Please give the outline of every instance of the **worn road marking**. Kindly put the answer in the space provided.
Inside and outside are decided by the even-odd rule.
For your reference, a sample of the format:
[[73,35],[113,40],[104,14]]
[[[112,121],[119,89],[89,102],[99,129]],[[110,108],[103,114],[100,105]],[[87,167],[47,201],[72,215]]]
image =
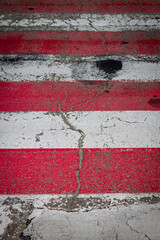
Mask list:
[[132,31],[140,31],[160,30],[160,20],[158,14],[149,14],[151,15],[143,14],[53,14],[49,13],[43,14],[34,13],[30,14],[10,14],[0,15],[0,30],[3,31],[47,31],[64,31]]
[[[66,194],[71,193],[76,194],[79,183],[77,182],[76,175],[77,168],[79,167],[79,148],[73,149],[0,149],[0,155],[1,159],[0,166],[0,172],[1,176],[0,185],[0,194]],[[160,158],[160,148],[111,148],[96,149],[90,148],[88,149],[84,148],[83,166],[80,172],[80,178],[81,182],[80,193],[86,194],[103,193],[116,193],[120,192],[129,193],[135,193],[160,192],[159,178]]]
[[[17,0],[10,2],[6,0],[2,0],[0,12],[0,55],[0,79],[0,112],[1,121],[0,130],[1,134],[0,145],[0,194],[36,194],[31,196],[0,196],[0,239],[28,239],[32,238],[50,240],[51,238],[58,239],[121,239],[159,239],[159,194],[152,194],[160,191],[159,179],[160,159],[160,101],[159,34],[160,30],[159,1],[153,0],[143,0],[139,2],[131,0],[88,0],[70,0],[64,1],[46,0],[44,4],[41,0],[25,1]],[[121,192],[138,193],[142,194],[116,194]],[[49,193],[53,195],[40,195]],[[111,193],[106,195],[102,193]],[[67,213],[72,211],[76,213]]]
[[137,32],[133,31],[123,32],[103,32],[103,39],[99,32],[8,32],[0,32],[0,54],[46,54],[79,55],[98,55],[115,54],[119,55],[126,54],[150,54],[152,55],[159,54],[160,50],[160,31],[153,31],[147,32],[141,31]]
[[160,71],[160,67],[159,56],[148,56],[144,55],[130,56],[132,55],[124,56],[115,56],[117,55],[109,56],[69,56],[47,55],[0,55],[0,61],[1,69],[0,76],[1,80],[6,81],[27,81],[48,80],[65,81],[88,80],[125,80],[148,81],[159,81]]
[[[83,140],[83,148],[127,148],[160,147],[160,112],[154,111],[127,111],[89,112],[64,112],[65,116],[69,123],[77,129],[79,129],[84,132],[85,137]],[[1,118],[1,124],[0,128],[1,134],[0,147],[3,148],[77,148],[78,146],[79,132],[72,130],[68,124],[65,124],[59,112],[5,112],[1,112],[0,116]]]
[[142,82],[128,81],[124,82],[116,81],[90,81],[68,82],[41,81],[33,82],[35,81],[27,82],[8,82],[0,81],[0,111],[59,111],[59,105],[52,99],[55,99],[59,102],[61,102],[61,107],[62,111],[105,111],[138,110],[152,110],[156,111],[160,110],[160,82]]
[[60,1],[54,0],[45,0],[45,4],[43,0],[36,1],[38,0],[26,1],[24,2],[20,0],[15,0],[11,2],[7,0],[2,0],[1,3],[1,7],[0,12],[4,14],[4,12],[13,13],[23,13],[27,12],[30,13],[32,12],[47,13],[51,12],[56,13],[108,13],[143,13],[141,14],[148,13],[159,13],[159,9],[160,5],[159,1],[151,0],[142,0],[140,1],[126,0],[120,1],[122,0],[113,0],[115,1],[107,0],[98,0],[100,1],[92,0],[87,0],[83,1],[79,0],[58,0]]

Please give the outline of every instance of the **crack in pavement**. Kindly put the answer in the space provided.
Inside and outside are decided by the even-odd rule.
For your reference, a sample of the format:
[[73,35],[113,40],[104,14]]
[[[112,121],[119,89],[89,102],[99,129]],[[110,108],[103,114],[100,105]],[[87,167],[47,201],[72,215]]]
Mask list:
[[146,239],[151,240],[151,238],[149,238],[147,234],[145,234],[145,238],[148,238]]
[[135,233],[139,233],[140,232],[132,228],[132,226],[130,226],[128,222],[130,220],[129,218],[126,222],[126,224],[131,230],[132,231],[137,232]]
[[[132,228],[131,224],[130,226],[128,222],[130,220],[129,218],[126,222],[126,224],[131,230],[132,231],[133,231],[139,234],[140,232]],[[142,239],[147,238],[149,240],[151,240],[151,238],[149,238],[147,234],[144,234],[144,238]]]
[[[65,112],[62,111],[61,108],[62,103],[61,103],[55,99],[53,97],[52,100],[53,100],[58,104],[59,108],[59,113],[62,119],[67,126],[69,126],[70,129],[79,133],[80,135],[80,137],[78,141],[79,157],[79,164],[78,169],[77,167],[75,174],[76,172],[76,178],[78,186],[77,188],[76,195],[77,197],[79,194],[81,186],[80,173],[80,172],[82,168],[84,155],[83,148],[83,144],[85,136],[85,134],[81,129],[77,129],[74,125],[70,123],[65,113]],[[65,102],[67,98],[67,94],[66,93],[66,97],[63,103]]]
[[[117,208],[122,210],[121,212],[123,216],[125,216],[123,223],[122,231],[124,232],[126,222],[131,227],[128,232],[130,235],[130,230],[134,231],[131,220],[137,216],[133,216],[133,211],[138,204],[139,206],[138,213],[142,203],[145,208],[143,213],[146,214],[146,212],[155,211],[158,213],[159,209],[160,198],[160,194],[146,194],[145,196],[140,194],[131,194],[131,196],[126,195],[126,194],[122,197],[116,197],[111,194],[109,197],[107,194],[103,195],[99,195],[91,196],[92,195],[74,197],[71,195],[56,196],[48,195],[31,195],[27,197],[23,195],[17,196],[12,195],[4,196],[6,195],[1,196],[0,203],[1,216],[0,221],[2,221],[3,231],[1,230],[0,239],[7,240],[12,240],[19,239],[23,240],[28,239],[34,231],[34,225],[39,216],[46,211],[54,210],[58,211],[65,212],[66,221],[65,225],[68,230],[69,234],[74,238],[73,233],[69,227],[74,224],[75,219],[69,216],[73,216],[73,213],[81,214],[90,212],[94,210],[101,210],[105,211],[105,217],[106,215],[106,210],[109,215],[110,210],[114,209],[117,214]],[[107,228],[106,221],[104,221],[103,214],[100,216],[98,212],[93,212],[92,219],[95,219],[96,224],[100,231],[99,235],[103,240],[103,236],[106,239],[104,234],[106,234]],[[140,229],[139,232],[140,239],[147,240],[156,239],[152,236],[152,232],[148,233],[147,231],[145,222],[140,220],[142,219],[137,217],[137,221],[140,221],[139,224],[143,223],[144,230]],[[113,239],[117,240],[121,237],[118,237],[117,228],[115,228]],[[12,222],[7,223],[5,218],[3,216],[10,218]],[[154,219],[155,224],[158,222],[157,218]],[[153,216],[160,216],[152,212]],[[119,221],[117,226],[120,231],[119,225]],[[41,237],[37,236],[38,232],[36,232],[36,236],[40,238]],[[71,215],[67,214],[71,212]],[[116,218],[118,222],[119,218]]]
[[91,19],[88,19],[89,24],[91,28],[92,28],[97,32],[98,32],[101,37],[103,41],[102,40],[102,44],[104,47],[105,53],[107,54],[108,53],[107,50],[106,43],[107,45],[106,40],[103,35],[102,32],[101,32],[95,27],[94,27],[92,22]]
[[118,234],[116,232],[116,240],[118,240]]
[[66,125],[68,125],[71,130],[79,132],[80,136],[79,140],[78,140],[79,158],[79,165],[77,169],[76,170],[76,178],[78,186],[77,188],[76,195],[77,196],[78,196],[80,191],[81,185],[80,176],[80,172],[82,168],[84,155],[83,148],[83,144],[85,136],[85,134],[81,129],[77,129],[74,125],[69,122],[67,117],[65,113],[69,113],[68,112],[73,110],[73,108],[86,104],[92,101],[97,99],[99,96],[101,94],[107,90],[107,85],[105,85],[102,91],[99,92],[95,97],[90,99],[87,101],[83,103],[81,103],[72,107],[68,110],[64,112],[61,108],[62,107],[62,103],[65,103],[67,99],[68,95],[66,91],[66,96],[64,101],[62,102],[60,102],[53,98],[51,99],[54,101],[58,104],[59,108],[59,113],[62,119]]
[[69,223],[69,227],[66,228],[68,229],[70,233],[69,238],[70,236],[70,240],[73,239],[71,228],[72,227],[71,223],[69,219],[69,217],[65,216],[68,223]]
[[147,115],[143,121],[131,121],[133,122],[125,120],[124,120],[119,117],[114,117],[110,119],[112,120],[117,119],[118,121],[130,124],[143,123],[147,120],[148,116]]
[[98,215],[95,215],[97,218],[96,222],[97,220],[97,225],[100,229],[101,227],[101,236],[103,239],[104,240],[105,240],[104,235],[105,235],[104,232],[104,228],[101,223],[100,221],[100,217],[99,219]]
[[99,96],[99,95],[103,93],[107,90],[107,86],[105,85],[102,91],[101,91],[94,97],[90,99],[83,103],[78,104],[70,108],[68,111],[72,111],[73,109],[73,108],[81,106],[87,104],[92,101],[96,100]]

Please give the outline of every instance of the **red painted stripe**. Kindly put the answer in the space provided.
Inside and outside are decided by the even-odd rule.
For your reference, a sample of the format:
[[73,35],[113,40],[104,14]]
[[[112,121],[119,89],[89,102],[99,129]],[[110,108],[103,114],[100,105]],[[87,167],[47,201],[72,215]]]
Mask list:
[[[110,81],[106,82],[101,81],[97,82],[92,81],[70,82],[54,82],[50,81],[40,82],[6,82],[0,81],[0,111],[59,111],[58,105],[53,99],[53,98],[62,103],[62,110],[65,111],[69,110],[78,111],[89,111],[128,110],[160,110],[160,82],[137,82],[133,81],[123,82]],[[71,108],[74,106],[72,110]]]
[[105,55],[106,51],[103,44],[105,38],[106,42],[105,43],[107,51],[107,54],[149,54],[153,55],[155,54],[159,54],[160,50],[160,31],[146,32],[135,32],[102,32],[103,38],[98,32],[23,32],[19,33],[15,32],[0,33],[0,53],[3,54],[56,54],[79,55]]
[[[50,193],[57,194],[76,192],[77,185],[75,172],[78,166],[79,156],[78,149],[22,149],[15,150],[11,149],[2,149],[0,152],[1,161],[0,166],[0,194],[46,194]],[[141,192],[160,192],[160,170],[160,148],[155,149],[84,149],[84,154],[83,165],[80,173],[81,185],[80,193],[101,193],[124,192],[134,193]]]
[[8,13],[47,13],[51,12],[56,13],[108,13],[159,13],[160,6],[160,2],[157,0],[140,0],[142,1],[136,0],[113,0],[115,1],[107,0],[98,0],[100,1],[94,0],[51,0],[31,0],[33,1],[27,0],[24,1],[20,0],[3,0],[1,4],[0,14],[5,12]]

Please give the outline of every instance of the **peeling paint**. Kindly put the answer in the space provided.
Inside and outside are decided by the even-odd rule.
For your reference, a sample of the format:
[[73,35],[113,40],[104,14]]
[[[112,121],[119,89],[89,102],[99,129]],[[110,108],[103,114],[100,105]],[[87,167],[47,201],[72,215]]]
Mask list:
[[31,14],[9,14],[1,15],[0,22],[0,27],[1,31],[26,31],[30,30],[39,31],[45,31],[47,27],[47,31],[92,31],[94,27],[94,29],[98,29],[98,31],[125,31],[130,30],[135,31],[142,30],[140,31],[158,30],[160,29],[159,16],[158,14],[146,15],[148,14],[88,14],[57,14],[49,13],[43,14],[33,13]]
[[[1,148],[9,149],[24,148],[56,148],[60,149],[69,148],[77,148],[77,141],[81,157],[83,160],[82,147],[87,148],[147,148],[159,148],[159,138],[160,124],[159,119],[160,111],[83,111],[65,112],[64,111],[54,112],[48,112],[38,111],[36,112],[12,112],[12,114],[5,112],[0,112],[1,122],[1,128],[0,126],[1,137],[0,144]],[[36,141],[35,136],[42,141]],[[42,131],[43,135],[39,136]]]

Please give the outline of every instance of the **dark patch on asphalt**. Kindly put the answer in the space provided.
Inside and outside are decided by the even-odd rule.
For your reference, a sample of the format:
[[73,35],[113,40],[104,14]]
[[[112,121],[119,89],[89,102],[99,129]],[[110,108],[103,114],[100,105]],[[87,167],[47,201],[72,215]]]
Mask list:
[[150,105],[155,108],[160,108],[160,99],[158,98],[153,98],[149,100],[148,103]]
[[122,61],[109,59],[107,60],[101,60],[96,62],[96,65],[99,69],[100,70],[104,71],[107,75],[109,74],[113,74],[122,69]]
[[4,56],[3,58],[2,56],[0,60],[1,64],[5,65],[6,64],[13,64],[11,65],[17,64],[22,65],[22,63],[24,60],[25,59],[20,56],[19,56],[11,57],[13,56],[9,57],[11,56],[7,57],[9,56]]
[[24,63],[22,62],[33,61],[46,61],[46,58],[44,56],[28,55],[29,56],[25,55],[13,55],[11,56],[0,56],[0,65],[21,65]]
[[122,40],[121,45],[126,44],[128,44],[128,42],[124,41],[123,42]]
[[70,67],[72,72],[72,78],[77,80],[85,81],[83,80],[88,81],[87,83],[89,86],[91,80],[94,81],[103,81],[101,80],[109,81],[115,78],[119,75],[119,71],[122,69],[123,65],[123,61],[125,61],[125,58],[120,56],[114,56],[116,57],[110,56],[97,56],[95,57],[88,57],[80,59],[77,58]]

